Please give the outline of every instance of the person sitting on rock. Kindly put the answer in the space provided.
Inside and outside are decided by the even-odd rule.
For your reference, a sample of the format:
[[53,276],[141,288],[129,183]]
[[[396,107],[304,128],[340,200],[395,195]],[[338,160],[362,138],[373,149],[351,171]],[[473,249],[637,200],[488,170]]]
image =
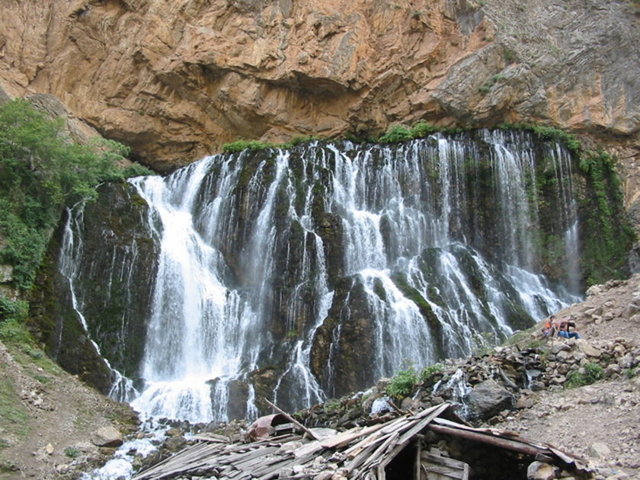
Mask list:
[[542,336],[546,338],[547,337],[552,337],[556,334],[555,316],[551,315],[547,320],[544,325],[542,331]]
[[579,334],[575,331],[576,325],[572,318],[568,320],[563,320],[560,324],[558,335],[565,338],[573,338],[577,339],[581,338]]

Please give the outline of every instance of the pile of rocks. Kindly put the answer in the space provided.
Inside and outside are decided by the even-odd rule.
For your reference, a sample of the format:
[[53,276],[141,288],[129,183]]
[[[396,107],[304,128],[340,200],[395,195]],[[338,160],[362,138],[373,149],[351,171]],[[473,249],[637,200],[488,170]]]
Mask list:
[[[374,387],[366,391],[314,406],[297,414],[298,419],[310,426],[328,426],[332,428],[350,428],[357,425],[365,425],[379,421],[396,411],[415,411],[447,401],[459,404],[458,415],[473,423],[489,422],[494,424],[500,421],[514,409],[529,408],[533,403],[531,393],[545,389],[559,390],[565,388],[585,385],[601,379],[630,378],[640,373],[640,347],[622,338],[612,340],[554,339],[545,340],[530,339],[527,348],[517,345],[497,348],[490,354],[480,357],[446,361],[435,368],[428,369],[433,373],[420,379],[406,396],[392,397],[388,392],[393,379],[383,379]],[[382,401],[388,407],[379,409]]]
[[[536,422],[542,431],[548,428],[547,422],[558,422],[559,435],[547,441],[570,445],[568,450],[605,463],[633,468],[636,452],[632,447],[611,453],[607,445],[590,438],[588,430],[582,438],[571,429],[570,416],[595,415],[602,410],[603,417],[629,424],[629,413],[638,406],[636,385],[640,388],[640,329],[634,327],[640,321],[640,274],[626,281],[614,281],[589,289],[587,301],[571,306],[555,315],[559,318],[574,318],[580,327],[582,339],[540,338],[541,325],[512,339],[512,344],[464,359],[450,359],[419,372],[413,372],[416,382],[402,395],[393,396],[388,392],[398,392],[392,386],[397,379],[382,379],[369,390],[330,400],[294,414],[296,418],[308,427],[330,427],[338,430],[370,425],[388,420],[403,412],[416,412],[446,401],[458,404],[457,414],[472,424],[487,424],[531,434],[533,438],[543,438],[532,424]],[[146,466],[155,463],[176,449],[175,442],[184,445],[181,432],[212,431],[233,441],[241,441],[245,422],[235,421],[229,424],[200,426],[175,425],[173,434],[153,457],[142,462]],[[636,436],[632,421],[628,428],[620,431],[620,442],[632,442]],[[595,478],[619,479],[630,478],[615,468],[604,474],[597,474]],[[616,393],[605,395],[597,387],[600,383],[580,389],[571,388],[607,380],[606,388]],[[455,451],[455,443],[448,440],[442,448]],[[555,472],[554,475],[571,475],[567,472]],[[614,413],[611,407],[621,407]],[[560,395],[550,397],[555,391]],[[541,394],[545,399],[541,405]]]

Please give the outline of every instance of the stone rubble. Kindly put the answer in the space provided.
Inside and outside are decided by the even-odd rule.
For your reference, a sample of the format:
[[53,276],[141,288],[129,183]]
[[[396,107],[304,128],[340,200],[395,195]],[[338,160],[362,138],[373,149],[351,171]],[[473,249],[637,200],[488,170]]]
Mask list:
[[[449,359],[426,370],[407,395],[393,397],[387,392],[394,379],[382,379],[369,390],[330,400],[295,414],[296,419],[309,427],[327,427],[339,430],[371,425],[394,418],[402,412],[415,412],[446,401],[459,404],[457,414],[474,425],[495,427],[520,432],[523,436],[542,441],[537,428],[544,430],[554,426],[561,432],[549,442],[555,446],[572,445],[571,453],[578,453],[589,462],[595,480],[620,480],[640,477],[639,418],[637,413],[640,402],[640,333],[630,327],[640,319],[640,274],[627,281],[615,281],[589,289],[586,301],[563,310],[555,316],[562,317],[574,316],[583,339],[541,338],[541,324],[512,338],[509,344],[465,359]],[[233,441],[241,441],[246,424],[235,421],[225,425],[192,426],[178,423],[162,448],[151,458],[141,460],[136,467],[151,466],[178,449],[171,442],[187,443],[180,434],[189,430],[212,431]],[[545,463],[529,465],[528,479],[575,478],[567,471],[558,472]],[[588,429],[591,423],[602,430],[611,429],[621,445],[599,440]],[[604,418],[604,428],[594,423],[598,414]],[[455,443],[442,444],[442,449],[455,450]],[[335,471],[330,478],[340,478],[340,473]]]

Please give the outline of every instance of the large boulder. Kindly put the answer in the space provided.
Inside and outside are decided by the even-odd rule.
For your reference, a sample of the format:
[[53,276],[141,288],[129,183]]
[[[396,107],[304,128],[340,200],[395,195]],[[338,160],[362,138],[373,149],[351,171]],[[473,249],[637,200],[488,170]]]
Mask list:
[[99,447],[120,447],[123,443],[123,436],[118,430],[111,426],[100,428],[94,432],[91,436],[91,442],[95,445]]
[[467,403],[469,408],[470,416],[481,419],[488,419],[502,410],[506,408],[511,408],[514,402],[514,398],[512,394],[494,380],[489,379],[475,386],[469,394],[467,398]]

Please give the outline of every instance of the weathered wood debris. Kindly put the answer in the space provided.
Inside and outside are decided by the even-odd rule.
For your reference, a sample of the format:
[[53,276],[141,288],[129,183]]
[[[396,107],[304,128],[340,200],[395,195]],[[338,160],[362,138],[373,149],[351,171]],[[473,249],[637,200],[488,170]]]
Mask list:
[[577,459],[548,445],[525,440],[512,432],[475,428],[445,418],[456,418],[449,402],[415,413],[407,413],[389,421],[365,427],[359,427],[324,437],[319,430],[314,433],[315,439],[310,439],[308,434],[286,434],[242,444],[228,444],[221,436],[205,435],[197,437],[198,443],[135,476],[134,480],[191,479],[196,478],[246,480],[293,479],[308,479],[323,480],[336,479],[391,480],[396,478],[428,480],[437,479],[467,479],[473,467],[464,462],[447,456],[437,449],[425,450],[424,434],[428,432],[454,437],[483,444],[534,460],[545,462],[573,472],[577,477],[588,472]]

